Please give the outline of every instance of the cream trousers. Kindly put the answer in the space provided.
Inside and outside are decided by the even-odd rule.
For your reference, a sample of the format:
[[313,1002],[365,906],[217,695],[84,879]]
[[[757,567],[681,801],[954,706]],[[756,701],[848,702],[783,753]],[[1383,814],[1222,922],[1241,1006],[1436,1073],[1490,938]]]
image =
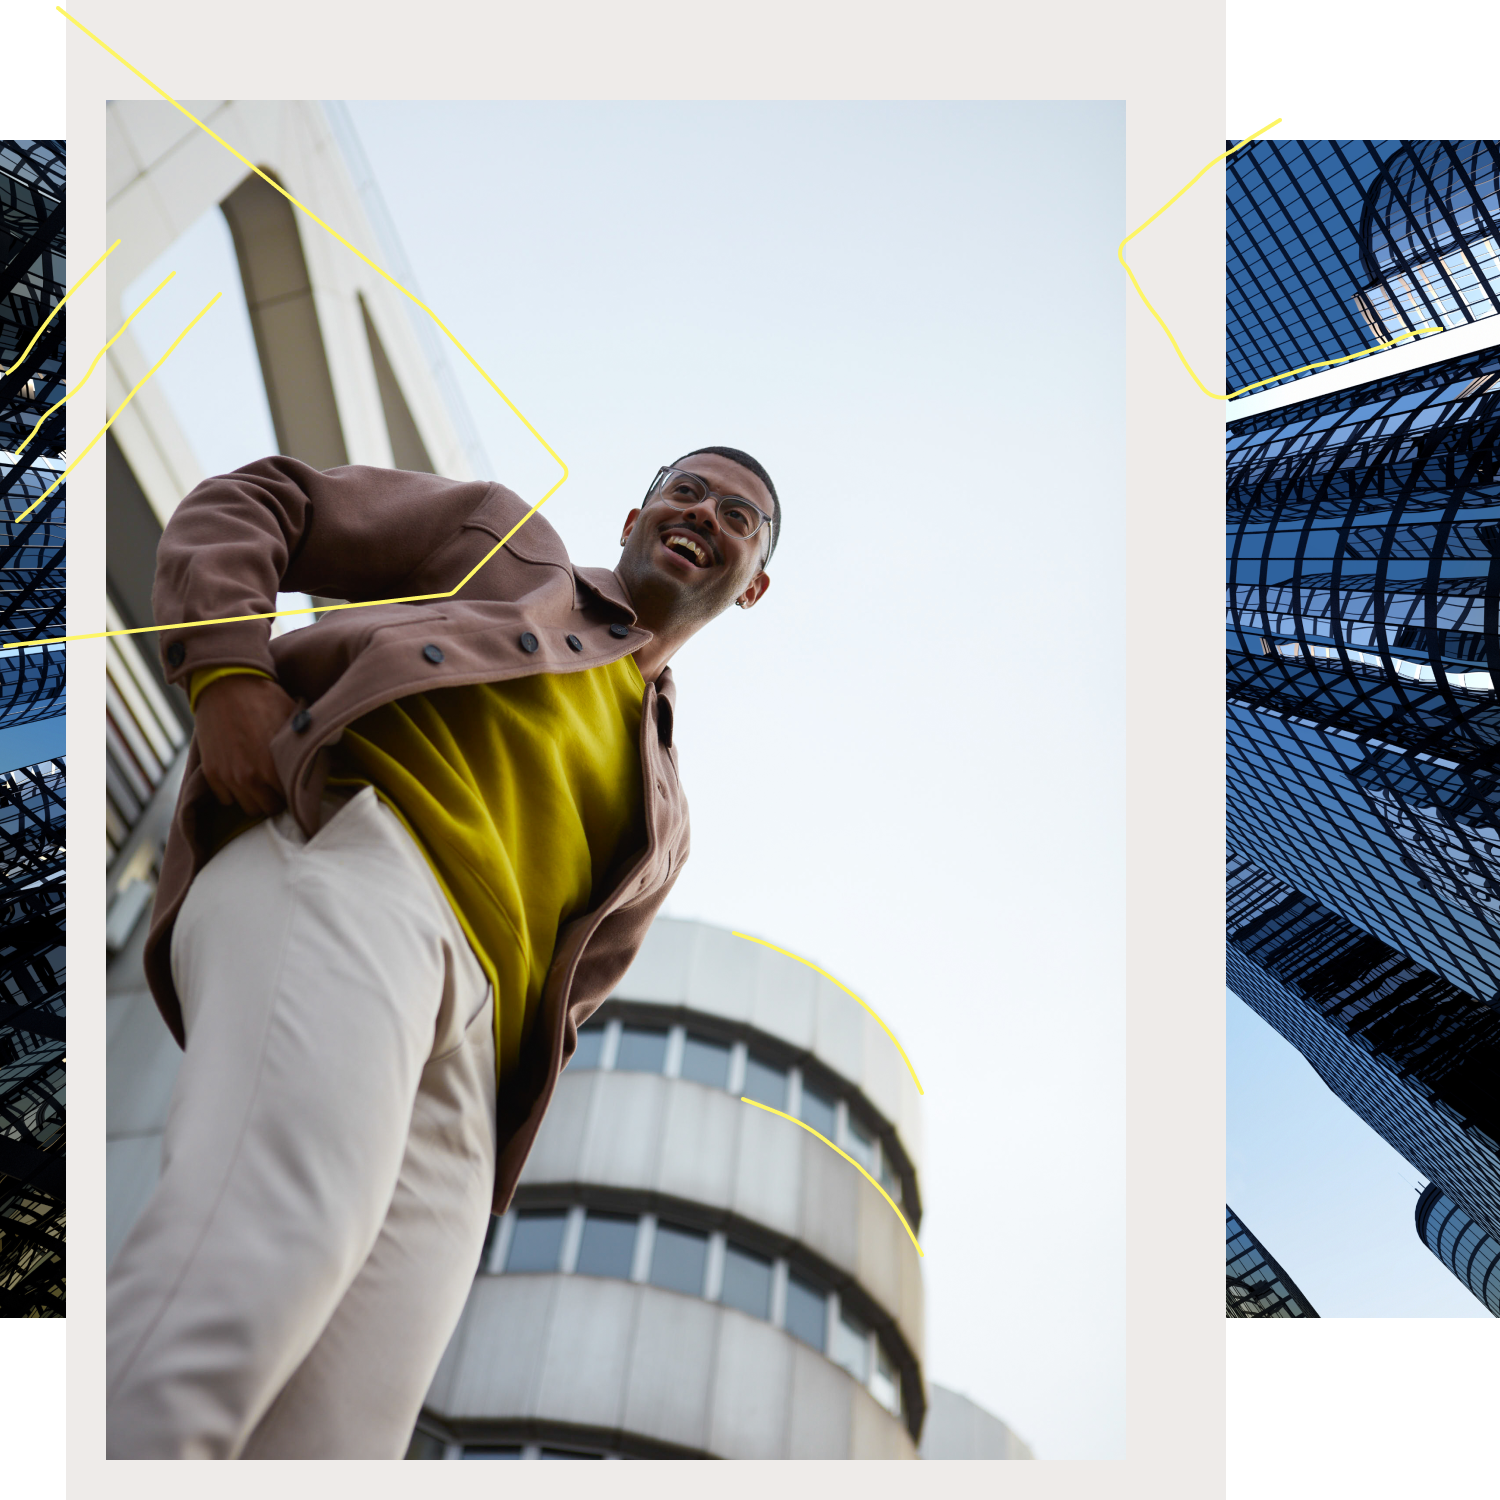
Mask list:
[[171,957],[188,1039],[165,1130],[160,1183],[111,1268],[108,1291],[108,1456],[123,1458],[400,1458],[477,1268],[489,1219],[495,1164],[495,1059],[489,985],[434,875],[401,823],[368,787],[333,813],[309,841],[286,813],[235,838],[196,877],[176,924]]

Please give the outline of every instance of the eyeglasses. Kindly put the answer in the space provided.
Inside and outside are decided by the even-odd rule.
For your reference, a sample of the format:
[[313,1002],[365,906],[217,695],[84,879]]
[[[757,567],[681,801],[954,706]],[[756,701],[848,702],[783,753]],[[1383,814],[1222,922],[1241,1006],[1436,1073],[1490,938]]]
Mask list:
[[751,502],[738,496],[714,494],[703,479],[693,473],[663,466],[658,472],[647,492],[643,505],[654,498],[663,499],[675,507],[688,509],[714,501],[719,524],[728,533],[747,541],[772,519]]

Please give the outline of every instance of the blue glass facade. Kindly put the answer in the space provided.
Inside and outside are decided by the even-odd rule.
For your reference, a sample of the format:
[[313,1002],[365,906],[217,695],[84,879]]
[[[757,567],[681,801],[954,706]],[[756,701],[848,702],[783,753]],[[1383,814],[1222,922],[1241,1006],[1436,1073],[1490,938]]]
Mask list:
[[65,1301],[65,902],[65,770],[60,760],[0,773],[0,1317],[63,1317]]
[[1299,1051],[1333,1092],[1396,1150],[1490,1230],[1500,1236],[1500,1101],[1493,1086],[1500,1069],[1500,1010],[1473,997],[1237,853],[1230,855],[1227,880],[1229,987]]
[[1231,1318],[1314,1317],[1318,1315],[1296,1284],[1231,1210],[1226,1207],[1226,1316]]
[[[65,603],[64,554],[65,486],[59,486],[35,511],[30,509],[64,468],[65,408],[49,411],[64,396],[65,310],[48,320],[65,293],[65,160],[62,142],[0,141],[0,454],[0,519],[7,521],[0,544],[0,644],[62,634]],[[64,666],[61,648],[41,648],[28,653],[0,652],[0,728],[52,717],[63,710]]]
[[1494,1316],[1500,1317],[1500,1240],[1489,1233],[1435,1184],[1429,1184],[1419,1198],[1416,1209],[1416,1228],[1418,1236],[1440,1261],[1455,1275]]
[[1500,308],[1500,204],[1497,200],[1500,143],[1489,141],[1256,141],[1241,148],[1227,160],[1228,275],[1227,390],[1231,392],[1316,362],[1341,359],[1412,330],[1453,328],[1491,316]]
[[[1337,390],[1237,417],[1232,402],[1226,447],[1229,987],[1300,1051],[1331,1090],[1433,1183],[1476,1232],[1500,1238],[1500,645],[1500,319],[1483,346],[1404,370],[1377,353],[1347,367]],[[1336,360],[1402,334],[1479,325],[1500,311],[1500,142],[1361,142],[1255,142],[1229,159],[1228,350],[1231,391],[1321,361]]]

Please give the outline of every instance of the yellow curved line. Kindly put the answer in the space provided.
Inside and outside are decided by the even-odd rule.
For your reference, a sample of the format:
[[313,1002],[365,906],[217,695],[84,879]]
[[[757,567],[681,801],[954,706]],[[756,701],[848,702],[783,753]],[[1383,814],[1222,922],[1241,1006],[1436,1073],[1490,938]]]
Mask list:
[[744,1096],[740,1096],[740,1102],[746,1103],[790,1121],[812,1134],[851,1164],[880,1192],[896,1213],[917,1251],[919,1257],[926,1257],[900,1208],[876,1179],[857,1161],[811,1126],[791,1115]]
[[768,948],[793,959],[812,969],[851,997],[866,1010],[871,1017],[875,1019],[898,1050],[910,1073],[919,1095],[924,1093],[910,1060],[891,1030],[881,1018],[864,1000],[822,968],[797,954],[760,939],[734,931],[732,935]]
[[[67,477],[97,444],[139,390],[183,340],[191,330],[224,294],[218,292],[189,323],[147,373],[136,384],[88,445],[43,493],[28,508],[15,518],[18,523],[39,506]],[[15,649],[44,644],[52,644],[71,639],[81,639],[89,637],[65,636],[38,641],[7,643],[2,649]],[[101,634],[116,634],[125,632],[104,632]]]
[[562,469],[561,477],[450,591],[385,599],[186,622],[169,625],[69,635],[42,640],[11,643],[3,649],[129,634],[157,633],[255,619],[273,619],[288,615],[320,614],[339,609],[354,609],[391,604],[451,598],[456,595],[569,478],[568,466],[426,302],[417,297],[295,197],[58,4],[56,10],[129,71],[216,141],[258,176],[434,320],[436,325]]
[[15,451],[18,458],[50,415],[69,400],[79,390],[85,385],[104,355],[125,332],[136,317],[174,276],[176,272],[169,272],[168,276],[134,309],[116,334],[97,353],[83,377],[58,401],[45,412]]
[[3,372],[7,376],[19,367],[53,319],[61,310],[72,295],[119,245],[121,242],[118,238],[79,278],[47,316],[13,365]]
[[1212,160],[1154,214],[1121,241],[1117,251],[1117,257],[1147,310],[1165,334],[1183,367],[1205,395],[1217,400],[1226,401],[1255,389],[1310,370],[1343,363],[1392,346],[1402,340],[1424,333],[1443,331],[1438,325],[1404,332],[1395,337],[1351,354],[1298,367],[1250,384],[1235,391],[1222,394],[1209,389],[1196,374],[1164,320],[1148,299],[1124,255],[1125,246],[1158,219],[1171,207],[1213,167],[1282,121],[1282,117],[1278,117]]

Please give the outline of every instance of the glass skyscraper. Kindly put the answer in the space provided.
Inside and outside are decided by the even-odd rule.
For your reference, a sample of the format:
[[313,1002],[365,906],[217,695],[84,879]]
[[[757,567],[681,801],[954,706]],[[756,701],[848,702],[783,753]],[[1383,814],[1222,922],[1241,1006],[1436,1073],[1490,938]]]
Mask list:
[[[0,543],[0,645],[62,634],[64,609],[64,490],[60,485],[37,507],[36,503],[64,469],[65,408],[52,409],[64,396],[66,311],[56,311],[65,291],[65,162],[62,142],[0,141],[0,517],[9,522]],[[49,718],[63,711],[64,648],[44,647],[25,651],[0,651],[0,728]]]
[[[1500,1236],[1500,699],[1500,319],[1500,196],[1500,143],[1472,142],[1256,142],[1229,158],[1229,390],[1267,382],[1229,402],[1227,611],[1229,987],[1300,1050],[1331,1089],[1433,1182],[1476,1232]],[[1400,337],[1399,349],[1298,374],[1298,366],[1338,361]]]
[[1429,1184],[1418,1200],[1415,1217],[1417,1234],[1438,1259],[1455,1275],[1494,1316],[1500,1317],[1500,1241],[1477,1222],[1435,1184]]
[[1273,1318],[1318,1317],[1316,1312],[1292,1279],[1230,1209],[1226,1207],[1226,1316],[1232,1318]]
[[65,1130],[65,998],[64,933],[65,816],[64,765],[58,760],[0,773],[0,1317],[63,1317],[65,1298],[64,1134]]

